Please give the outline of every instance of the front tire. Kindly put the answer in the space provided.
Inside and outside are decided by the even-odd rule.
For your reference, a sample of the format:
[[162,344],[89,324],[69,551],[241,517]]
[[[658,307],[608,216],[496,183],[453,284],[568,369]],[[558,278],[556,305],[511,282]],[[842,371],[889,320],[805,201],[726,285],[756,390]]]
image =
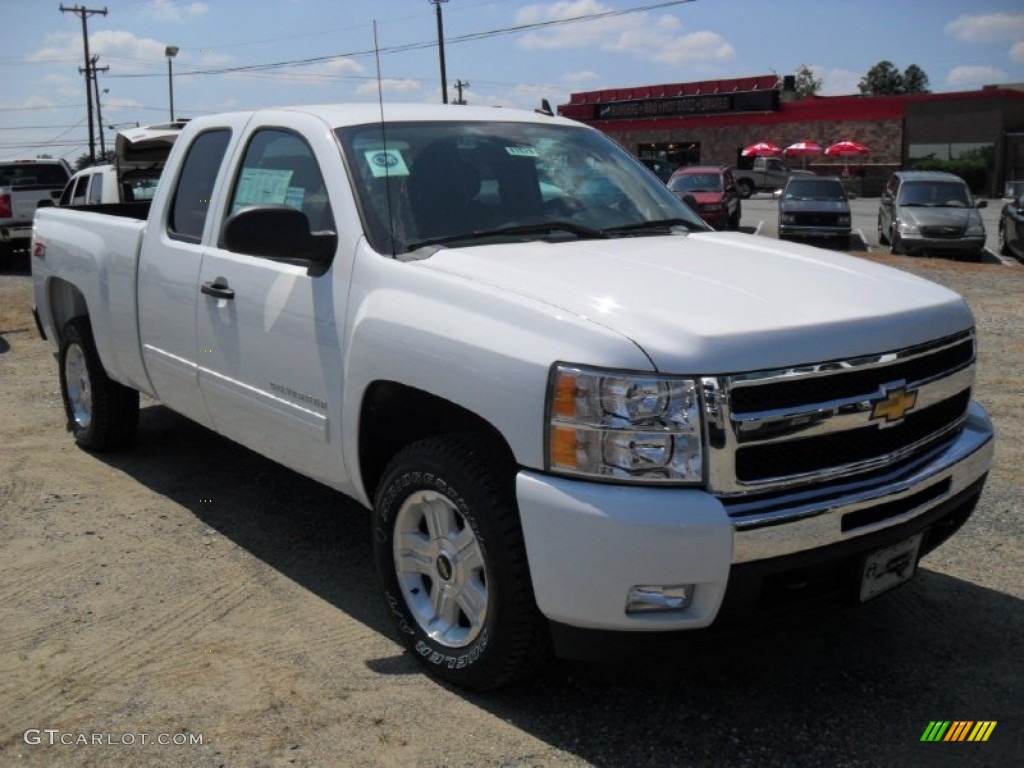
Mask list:
[[877,226],[877,230],[878,240],[880,245],[889,245],[889,239],[886,234],[883,228],[881,215],[879,215],[878,220]]
[[109,450],[123,446],[133,438],[137,427],[139,411],[139,392],[108,378],[98,355],[88,319],[82,316],[71,320],[64,326],[59,353],[60,385],[69,429],[80,447],[95,451]]
[[490,690],[529,676],[548,655],[547,627],[535,604],[514,491],[515,467],[499,447],[481,437],[469,434],[434,437],[412,444],[400,452],[389,465],[376,493],[373,530],[375,559],[384,600],[404,645],[433,676],[470,690]]
[[901,255],[907,253],[898,232],[894,228],[890,238],[890,250],[893,255]]
[[998,228],[998,247],[1000,255],[1009,256],[1013,255],[1011,250],[1007,242],[1005,227],[1005,224],[1001,221]]

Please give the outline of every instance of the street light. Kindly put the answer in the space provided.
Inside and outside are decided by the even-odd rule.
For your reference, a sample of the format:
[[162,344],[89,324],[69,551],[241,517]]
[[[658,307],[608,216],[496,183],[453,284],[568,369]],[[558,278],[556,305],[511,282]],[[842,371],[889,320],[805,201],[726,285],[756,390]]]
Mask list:
[[170,112],[170,121],[174,123],[174,107],[173,90],[172,67],[172,61],[179,51],[179,47],[170,45],[165,47],[165,52],[168,62],[168,80],[169,90]]

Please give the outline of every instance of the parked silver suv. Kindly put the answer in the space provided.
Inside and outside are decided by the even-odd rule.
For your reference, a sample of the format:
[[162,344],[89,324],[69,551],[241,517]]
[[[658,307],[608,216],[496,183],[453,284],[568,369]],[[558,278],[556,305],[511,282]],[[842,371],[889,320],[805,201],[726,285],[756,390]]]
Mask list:
[[898,171],[890,178],[881,196],[878,215],[878,236],[881,243],[889,243],[892,253],[953,252],[980,259],[984,249],[986,234],[978,209],[988,205],[984,200],[975,202],[965,182],[955,174],[933,171]]

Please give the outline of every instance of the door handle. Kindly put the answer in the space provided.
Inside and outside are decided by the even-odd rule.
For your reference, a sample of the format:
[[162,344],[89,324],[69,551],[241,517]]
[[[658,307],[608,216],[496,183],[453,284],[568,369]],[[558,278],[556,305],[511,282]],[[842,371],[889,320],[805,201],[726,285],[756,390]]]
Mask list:
[[234,298],[235,294],[233,289],[229,288],[226,279],[217,277],[214,281],[201,284],[201,293],[220,299],[230,300]]

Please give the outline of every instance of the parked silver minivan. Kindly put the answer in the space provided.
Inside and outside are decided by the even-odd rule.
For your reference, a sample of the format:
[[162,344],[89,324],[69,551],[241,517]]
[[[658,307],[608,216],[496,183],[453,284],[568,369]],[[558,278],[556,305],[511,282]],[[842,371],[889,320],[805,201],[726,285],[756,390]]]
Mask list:
[[878,236],[881,244],[889,243],[892,253],[918,254],[925,252],[948,252],[961,254],[973,258],[980,258],[984,250],[986,234],[978,208],[986,207],[986,200],[975,202],[967,185],[961,178],[951,173],[934,171],[899,171],[892,175],[881,195],[878,216]]

